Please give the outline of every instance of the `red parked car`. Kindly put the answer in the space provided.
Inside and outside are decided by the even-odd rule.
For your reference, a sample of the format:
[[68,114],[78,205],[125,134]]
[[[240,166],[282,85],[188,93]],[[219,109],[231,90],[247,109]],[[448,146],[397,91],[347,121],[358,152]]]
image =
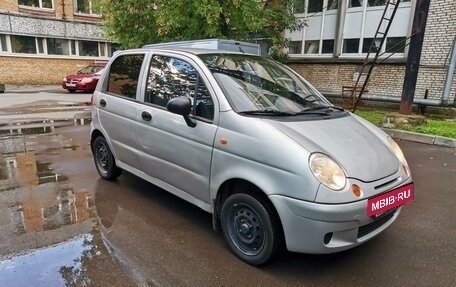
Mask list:
[[96,65],[91,65],[85,67],[79,71],[75,74],[69,75],[64,78],[62,82],[62,87],[68,90],[71,94],[78,90],[89,92],[93,92],[97,84],[98,80],[104,69],[104,66]]

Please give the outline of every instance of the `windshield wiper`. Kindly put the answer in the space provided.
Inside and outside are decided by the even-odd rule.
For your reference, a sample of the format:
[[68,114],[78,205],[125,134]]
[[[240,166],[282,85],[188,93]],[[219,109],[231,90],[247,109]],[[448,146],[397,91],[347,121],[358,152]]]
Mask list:
[[297,113],[298,114],[309,114],[328,115],[333,110],[341,111],[345,111],[343,108],[334,106],[315,106],[317,107],[307,108]]
[[278,116],[292,116],[296,115],[294,113],[282,112],[278,110],[268,109],[264,109],[266,110],[255,110],[243,111],[239,112],[239,114],[248,115],[259,115]]

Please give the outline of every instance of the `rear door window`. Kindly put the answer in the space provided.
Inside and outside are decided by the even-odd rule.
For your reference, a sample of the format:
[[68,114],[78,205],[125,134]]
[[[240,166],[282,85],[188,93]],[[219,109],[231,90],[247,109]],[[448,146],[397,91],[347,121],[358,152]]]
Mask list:
[[116,58],[111,65],[109,73],[108,78],[107,92],[111,94],[127,97],[132,99],[136,99],[137,90],[139,78],[140,73],[142,64],[144,59],[144,54],[135,54],[133,55],[122,55]]

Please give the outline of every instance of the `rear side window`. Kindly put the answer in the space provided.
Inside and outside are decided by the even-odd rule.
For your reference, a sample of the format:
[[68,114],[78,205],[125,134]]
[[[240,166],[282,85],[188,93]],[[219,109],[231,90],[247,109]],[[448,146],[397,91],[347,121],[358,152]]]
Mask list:
[[111,65],[108,78],[108,83],[107,92],[118,95],[127,97],[129,98],[136,99],[136,95],[138,84],[139,75],[141,70],[142,63],[144,58],[144,54],[137,54],[133,55],[126,55],[120,56],[114,60],[114,61]]

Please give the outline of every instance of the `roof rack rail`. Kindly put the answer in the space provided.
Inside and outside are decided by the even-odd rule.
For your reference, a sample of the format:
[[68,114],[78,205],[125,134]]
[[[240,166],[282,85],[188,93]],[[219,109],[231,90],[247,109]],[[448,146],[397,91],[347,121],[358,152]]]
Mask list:
[[144,45],[143,48],[192,48],[201,49],[220,50],[234,52],[239,52],[247,54],[261,55],[261,45],[247,42],[233,40],[211,39],[202,39],[204,40],[199,40],[181,41],[161,43]]

